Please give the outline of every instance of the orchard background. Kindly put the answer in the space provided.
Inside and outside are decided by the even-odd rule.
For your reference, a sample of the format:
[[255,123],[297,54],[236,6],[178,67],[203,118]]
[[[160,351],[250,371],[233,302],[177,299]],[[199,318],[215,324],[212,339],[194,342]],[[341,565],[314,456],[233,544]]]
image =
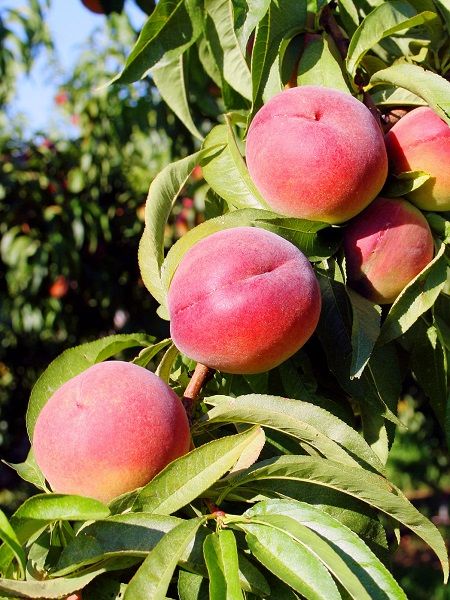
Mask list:
[[[20,120],[10,118],[19,69],[30,70],[38,53],[52,55],[52,42],[45,20],[47,2],[30,1],[27,6],[0,8],[0,57],[1,151],[0,191],[1,263],[0,302],[1,454],[9,463],[25,462],[29,446],[24,417],[33,384],[49,363],[65,349],[101,338],[105,340],[89,358],[93,363],[112,355],[131,360],[144,348],[136,362],[163,373],[174,389],[182,396],[195,364],[156,344],[170,335],[164,309],[164,285],[152,283],[173,243],[205,220],[220,219],[195,231],[171,252],[176,263],[191,242],[225,224],[253,225],[261,209],[241,156],[248,120],[271,96],[285,86],[312,84],[347,90],[378,112],[385,130],[407,110],[425,104],[449,120],[449,8],[443,0],[312,2],[274,1],[246,2],[185,0],[136,3],[150,16],[141,32],[134,30],[126,14],[132,2],[98,2],[99,32],[86,41],[75,70],[65,74],[54,103],[61,116],[61,126],[29,137]],[[392,309],[380,309],[345,290],[339,228],[315,229],[301,221],[285,223],[271,215],[266,224],[277,233],[288,227],[291,240],[304,250],[309,244],[315,265],[323,269],[330,292],[324,305],[330,324],[302,350],[269,375],[231,377],[217,374],[205,385],[201,397],[259,394],[250,423],[267,422],[265,399],[268,393],[323,407],[371,442],[377,455],[387,457],[386,476],[449,538],[448,418],[448,322],[447,251],[443,246],[431,272],[414,284]],[[427,531],[427,542],[444,557],[438,535],[404,503],[393,520],[389,497],[372,499],[372,509],[360,501],[367,492],[363,487],[349,496],[302,483],[301,492],[286,491],[286,496],[322,507],[364,539],[380,560],[390,567],[409,598],[448,598],[436,556],[410,529]],[[26,581],[40,582],[45,574],[57,573],[58,556],[67,545],[65,571],[54,579],[53,597],[61,596],[74,576],[89,578],[69,522],[106,518],[83,503],[68,508],[69,520],[60,505],[49,523],[52,540],[38,561],[32,534],[20,534],[20,523],[43,523],[38,508],[26,504],[29,516],[10,520],[26,555],[18,551],[1,576],[21,582],[20,561],[27,556]],[[83,598],[120,598],[138,565],[131,557],[87,585]],[[213,580],[217,573],[184,563],[174,573],[168,597],[208,598],[206,575]],[[274,423],[265,431],[272,443],[258,460],[279,455],[323,456],[323,450],[311,451],[301,434],[292,437]],[[8,467],[1,467],[1,506],[9,517],[36,488],[25,483]],[[197,428],[195,446],[211,438],[230,452],[228,436],[244,429],[230,418],[224,428]],[[207,511],[209,505],[195,495],[198,490],[186,491],[185,501],[169,510],[185,520]],[[437,248],[448,243],[447,213],[427,213]],[[250,557],[276,598],[296,598],[295,593]],[[403,180],[389,179],[386,186],[397,197],[422,184],[426,174],[416,173]],[[245,494],[224,506],[226,513],[242,514],[247,508]],[[36,598],[40,592],[20,585],[5,594]],[[6,523],[0,524],[5,544],[0,552],[14,548]],[[141,244],[139,271],[137,257],[145,220],[153,241]],[[72,376],[81,351],[69,355],[66,380]],[[25,479],[41,485],[43,479],[23,467],[18,469]],[[217,489],[231,464],[200,492]],[[260,578],[246,597],[266,597]],[[240,554],[249,557],[242,531],[236,534]],[[231,585],[233,567],[225,568],[223,589]],[[254,439],[242,453],[257,460]],[[377,360],[380,347],[390,353],[388,362]],[[391,583],[386,583],[388,597],[400,597]],[[91,566],[101,566],[108,556],[105,550]],[[379,345],[380,332],[391,339],[387,347]],[[308,48],[305,35],[320,34]],[[395,550],[399,521],[402,535],[399,549]],[[363,410],[370,427],[360,427]],[[268,485],[257,490],[271,497]],[[343,345],[343,331],[352,345]],[[371,598],[387,597],[373,590]],[[115,78],[115,84],[95,90]],[[312,579],[321,579],[311,566]],[[280,579],[287,583],[283,565]],[[124,338],[104,338],[119,333]]]

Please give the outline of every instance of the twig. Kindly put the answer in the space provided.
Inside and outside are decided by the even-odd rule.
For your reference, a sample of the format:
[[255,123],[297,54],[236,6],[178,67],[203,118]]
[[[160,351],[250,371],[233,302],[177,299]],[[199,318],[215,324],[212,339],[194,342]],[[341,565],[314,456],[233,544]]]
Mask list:
[[197,398],[203,386],[213,375],[214,371],[208,367],[198,362],[191,379],[183,395],[182,402],[187,414],[190,424],[192,420]]
[[320,21],[325,30],[333,39],[337,47],[342,59],[346,59],[349,44],[349,40],[345,38],[335,18],[329,4],[323,8],[321,15]]

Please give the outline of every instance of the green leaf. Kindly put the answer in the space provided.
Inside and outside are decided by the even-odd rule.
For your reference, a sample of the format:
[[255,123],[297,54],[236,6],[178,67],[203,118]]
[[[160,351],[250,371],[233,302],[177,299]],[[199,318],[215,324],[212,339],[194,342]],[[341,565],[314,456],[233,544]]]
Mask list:
[[205,151],[201,161],[204,177],[211,187],[217,194],[225,199],[227,203],[236,208],[269,208],[265,202],[251,179],[244,161],[238,149],[232,128],[228,123],[214,127],[205,139],[203,146]]
[[154,81],[162,98],[174,112],[180,120],[187,128],[193,136],[200,140],[203,140],[203,136],[193,121],[190,109],[187,90],[185,69],[186,53],[172,61],[153,68],[151,73]]
[[370,86],[376,86],[382,84],[388,84],[403,88],[412,92],[423,99],[427,105],[434,109],[439,116],[450,125],[450,82],[437,74],[426,70],[419,66],[405,63],[391,66],[386,69],[379,71],[372,76],[370,82]]
[[140,352],[138,356],[133,359],[132,363],[142,367],[146,367],[153,358],[162,350],[166,348],[172,343],[170,338],[161,341],[155,344],[153,344],[145,348]]
[[315,39],[310,42],[303,52],[298,67],[297,81],[298,85],[316,85],[336,89],[346,93],[350,92],[337,57],[333,55],[328,39],[324,34],[320,39]]
[[351,343],[352,347],[352,360],[350,370],[350,377],[351,379],[360,377],[369,360],[380,332],[381,311],[381,307],[372,303],[350,289],[346,289],[351,303],[353,316],[352,325]]
[[392,306],[383,324],[378,342],[381,345],[395,339],[407,331],[417,320],[423,314],[433,305],[445,285],[447,277],[447,264],[444,252],[446,247],[442,244],[434,259],[405,287]]
[[400,88],[393,86],[386,86],[388,87],[371,91],[371,95],[372,99],[377,106],[391,106],[395,107],[402,106],[425,106],[428,104],[422,98],[405,89]]
[[391,0],[382,3],[371,11],[362,22],[351,38],[346,61],[349,73],[354,76],[360,62],[366,53],[382,39],[400,31],[437,19],[436,13],[425,11],[418,14],[416,10],[407,2],[403,0]]
[[360,21],[357,5],[354,0],[338,0],[339,12],[339,16],[344,26],[345,31],[351,36],[355,31],[359,25]]
[[282,456],[257,463],[246,471],[214,486],[214,492],[219,494],[217,499],[218,505],[235,490],[241,486],[257,489],[258,481],[268,480],[291,481],[305,481],[336,490],[354,497],[376,508],[411,529],[431,547],[438,557],[442,565],[445,581],[448,577],[448,560],[445,545],[439,532],[432,522],[422,516],[406,498],[399,489],[380,476],[362,469],[355,469],[328,459],[306,456]]
[[32,390],[26,417],[27,429],[31,440],[38,415],[53,393],[67,381],[97,363],[101,362],[126,349],[137,346],[146,347],[154,342],[154,338],[145,334],[120,334],[105,337],[95,341],[80,345],[65,351],[50,364],[37,381]]
[[204,429],[215,423],[252,423],[282,431],[310,445],[325,456],[344,464],[358,466],[353,457],[383,473],[383,466],[358,433],[341,420],[325,410],[311,403],[294,400],[273,396],[252,394],[233,398],[217,396],[207,399],[218,405],[211,409],[194,428]]
[[160,514],[169,514],[184,506],[199,496],[228,471],[232,468],[248,445],[252,444],[253,440],[260,435],[260,430],[257,426],[242,433],[215,440],[199,447],[172,462],[141,490],[133,505],[133,510],[153,512]]
[[425,215],[428,222],[432,230],[439,236],[441,240],[444,244],[449,245],[450,243],[450,221],[435,213],[426,213]]
[[15,464],[4,461],[9,467],[13,468],[22,479],[32,484],[41,490],[47,492],[49,490],[46,485],[44,476],[40,470],[35,460],[32,449],[31,448],[25,461],[26,462]]
[[252,95],[252,82],[250,72],[236,35],[234,20],[234,10],[232,0],[207,0],[205,3],[205,8],[216,28],[218,41],[221,48],[221,61],[220,65],[223,76],[227,83],[245,98],[251,101]]
[[198,152],[165,167],[151,183],[146,203],[145,214],[145,227],[139,248],[138,260],[143,281],[152,296],[162,305],[166,306],[166,294],[160,281],[160,270],[164,257],[164,230],[174,203],[179,195],[189,175],[200,159],[202,153]]
[[4,579],[0,579],[0,592],[14,597],[43,600],[41,598],[50,599],[57,599],[82,589],[96,577],[106,571],[105,567],[82,575],[69,578],[40,581],[33,580],[21,581]]
[[59,520],[78,520],[80,521],[101,519],[109,515],[109,510],[104,504],[97,500],[81,496],[58,494],[38,494],[25,501],[17,510],[13,516],[14,521],[21,520],[35,520],[48,523]]
[[284,531],[268,524],[250,523],[239,525],[246,533],[246,540],[252,553],[266,568],[309,600],[340,600],[341,598],[335,583],[323,565],[315,556],[294,540]]
[[160,0],[142,29],[137,41],[128,58],[122,73],[112,81],[119,83],[131,83],[144,77],[150,69],[159,63],[165,64],[178,58],[195,42],[201,31],[202,23],[202,11],[196,0]]
[[392,197],[401,197],[417,189],[430,179],[430,175],[422,171],[407,171],[397,175],[393,175],[383,189],[381,193],[383,196]]
[[[175,517],[146,513],[128,513],[112,516],[83,527],[62,551],[57,567],[57,576],[64,575],[85,566],[111,558],[119,556],[128,556],[145,557],[166,534],[183,521]],[[179,562],[188,568],[195,570],[203,567],[203,557],[202,550],[203,538],[200,539],[188,547],[184,553],[180,555]]]
[[406,597],[388,570],[357,535],[333,517],[314,507],[303,502],[278,500],[258,503],[242,515],[253,520],[257,520],[282,529],[320,559],[326,567],[347,591],[353,600],[374,600],[399,599],[406,600]]
[[19,575],[21,579],[25,579],[26,567],[26,555],[21,545],[13,528],[9,522],[5,514],[0,509],[0,539],[11,551],[16,559],[19,566]]
[[198,530],[206,519],[202,517],[182,522],[166,534],[149,554],[130,581],[124,596],[124,600],[165,600],[167,591],[174,571],[181,556],[192,542]]
[[219,532],[211,534],[206,537],[204,544],[204,554],[209,576],[209,592],[211,600],[243,600],[243,596],[240,585],[239,578],[239,567],[236,541],[233,532],[229,530],[220,530]]
[[180,569],[178,579],[178,585],[177,587],[180,600],[209,600],[208,584],[208,580],[200,575],[199,575]]
[[410,340],[411,348],[411,368],[420,385],[430,401],[439,423],[444,429],[449,392],[447,386],[447,365],[446,352],[441,342],[438,330],[435,326],[428,326],[424,320],[420,319],[410,330],[407,335],[407,340]]
[[303,30],[306,24],[306,2],[291,2],[291,0],[272,0],[266,14],[259,24],[256,33],[252,56],[251,68],[253,92],[250,120],[261,106],[264,98],[268,99],[265,92],[272,69],[276,63],[280,44],[284,38],[292,37]]
[[180,353],[176,346],[172,343],[164,355],[155,372],[156,375],[162,379],[167,383],[169,383],[171,373],[173,365],[176,359]]

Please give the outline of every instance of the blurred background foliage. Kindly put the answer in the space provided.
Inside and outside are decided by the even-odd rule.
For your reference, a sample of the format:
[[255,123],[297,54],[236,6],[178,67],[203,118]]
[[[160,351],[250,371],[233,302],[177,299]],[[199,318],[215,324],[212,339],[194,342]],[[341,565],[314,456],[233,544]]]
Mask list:
[[[28,0],[18,9],[0,8],[0,454],[6,461],[21,462],[29,449],[23,421],[30,390],[40,373],[63,349],[108,333],[145,331],[161,338],[168,334],[168,326],[155,315],[156,306],[141,282],[137,264],[137,249],[143,226],[143,208],[150,182],[165,165],[192,152],[196,147],[191,135],[161,100],[150,78],[130,87],[100,87],[118,72],[137,37],[125,10],[101,19],[99,28],[86,40],[73,72],[65,73],[54,101],[60,116],[60,129],[26,135],[20,121],[12,121],[10,114],[19,74],[29,72],[38,53],[47,53],[50,66],[54,56],[53,43],[44,18],[48,0]],[[448,453],[433,414],[413,380],[399,404],[399,416],[406,427],[398,431],[389,463],[389,476],[423,512],[449,533],[450,474]],[[440,574],[429,553],[408,535],[396,557],[396,574],[410,598],[450,598],[440,585]],[[200,169],[195,170],[179,199],[166,232],[167,246],[203,219],[205,189]],[[195,122],[206,132],[222,109],[214,83],[200,70],[190,76],[194,82]],[[12,469],[0,468],[0,505],[9,512],[31,491],[19,484]],[[150,13],[154,3],[136,0],[137,6]],[[108,11],[113,6],[105,0],[100,6]]]

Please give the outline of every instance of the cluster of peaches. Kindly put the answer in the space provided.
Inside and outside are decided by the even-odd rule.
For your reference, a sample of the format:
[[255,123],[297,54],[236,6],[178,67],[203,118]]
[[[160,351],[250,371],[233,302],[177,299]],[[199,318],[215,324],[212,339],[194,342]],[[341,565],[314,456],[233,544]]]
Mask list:
[[[383,137],[380,127],[366,106],[350,95],[327,88],[308,86],[289,89],[272,98],[256,115],[251,124],[246,143],[246,162],[254,183],[271,209],[284,216],[344,225],[344,248],[348,284],[374,303],[392,303],[408,283],[433,259],[434,244],[429,225],[420,209],[427,211],[450,211],[450,127],[432,110],[425,106],[412,110]],[[184,256],[172,280],[168,298],[172,338],[178,349],[197,362],[228,373],[258,373],[274,368],[299,350],[314,332],[321,312],[321,290],[311,264],[297,247],[272,232],[252,227],[240,227],[217,232],[196,243]],[[110,361],[93,366],[64,384],[47,402],[37,420],[33,442],[36,460],[54,491],[92,496],[106,502],[118,495],[143,485],[170,462],[190,449],[189,424],[181,402],[168,385],[146,369],[119,361]],[[388,163],[392,174],[423,170],[431,177],[404,199],[378,197],[388,177]]]

